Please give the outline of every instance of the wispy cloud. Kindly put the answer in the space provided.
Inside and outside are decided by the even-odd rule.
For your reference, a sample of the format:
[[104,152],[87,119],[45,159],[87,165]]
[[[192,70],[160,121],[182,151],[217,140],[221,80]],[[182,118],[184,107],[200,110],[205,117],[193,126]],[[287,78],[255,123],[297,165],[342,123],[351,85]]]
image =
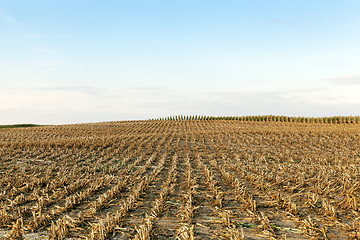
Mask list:
[[165,88],[155,87],[133,87],[128,89],[133,90],[139,90],[152,92],[153,91],[165,90]]
[[58,32],[48,33],[37,33],[33,32],[31,33],[26,33],[22,35],[23,38],[30,39],[65,39],[71,39],[72,37],[72,35],[65,33]]
[[333,84],[340,85],[360,85],[360,75],[351,75],[349,76],[343,76],[330,78],[323,80],[325,81]]
[[8,23],[17,23],[17,21],[12,17],[8,14],[2,10],[0,8],[0,19]]
[[251,90],[243,91],[239,91],[213,92],[211,93],[215,96],[220,95],[230,95],[237,96],[247,94],[255,95],[260,94],[269,94],[273,95],[274,94],[280,96],[293,96],[293,94],[316,92],[328,90],[327,89],[326,87],[310,87],[308,88],[289,88],[273,90],[255,90],[249,91]]
[[36,47],[32,47],[32,50],[38,53],[43,54],[49,54],[56,53],[54,50],[46,48]]
[[[358,115],[357,111],[360,107],[360,101],[356,97],[347,99],[346,95],[356,96],[352,93],[347,93],[338,100],[338,96],[332,93],[338,89],[326,88],[296,88],[267,90],[229,89],[225,90],[165,87],[150,87],[144,86],[111,88],[91,86],[49,86],[49,87],[5,89],[0,89],[0,109],[2,113],[8,112],[8,118],[0,121],[11,123],[18,122],[55,123],[59,124],[64,123],[89,122],[131,119],[141,119],[182,114],[187,115],[261,115],[268,114],[298,116],[324,116],[347,115]],[[29,112],[33,114],[25,114]]]
[[313,87],[315,88],[310,88],[296,89],[288,90],[285,92],[296,93],[304,93],[315,92],[327,90],[327,88],[323,87]]
[[90,87],[84,86],[76,86],[72,87],[52,87],[36,88],[36,90],[42,91],[46,91],[67,92],[74,92],[81,93],[89,95],[99,95],[104,92],[104,90],[99,88]]
[[288,23],[284,20],[276,18],[271,18],[273,19],[269,19],[270,22],[276,24],[284,24]]

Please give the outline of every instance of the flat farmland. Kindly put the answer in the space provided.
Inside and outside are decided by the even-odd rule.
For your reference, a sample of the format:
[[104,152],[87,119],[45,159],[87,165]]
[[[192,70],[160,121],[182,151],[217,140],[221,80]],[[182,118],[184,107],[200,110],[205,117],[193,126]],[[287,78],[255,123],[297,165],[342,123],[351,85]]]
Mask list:
[[69,125],[0,129],[0,239],[198,239],[360,239],[360,125],[355,123],[346,124],[273,122],[259,122],[228,120],[186,120],[180,121],[163,120],[145,121],[127,121]]

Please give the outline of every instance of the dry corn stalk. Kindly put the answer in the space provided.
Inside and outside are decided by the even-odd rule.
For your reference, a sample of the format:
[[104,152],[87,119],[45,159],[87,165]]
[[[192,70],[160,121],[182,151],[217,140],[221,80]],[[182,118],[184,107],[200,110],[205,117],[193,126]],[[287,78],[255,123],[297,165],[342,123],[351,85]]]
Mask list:
[[175,237],[179,240],[194,240],[194,229],[193,225],[189,226],[188,225],[184,225],[178,229],[177,232],[177,237]]
[[59,219],[56,223],[52,222],[50,229],[49,239],[54,240],[62,239],[66,237],[68,235],[70,228],[74,228],[75,226],[75,221],[69,217],[67,216],[62,217],[64,218]]
[[5,225],[9,224],[10,220],[10,216],[8,215],[6,210],[5,207],[3,207],[0,212],[0,226],[7,226]]
[[221,218],[221,222],[225,227],[229,228],[231,225],[230,216],[230,212],[225,210],[226,211],[220,211],[219,214]]
[[160,172],[163,168],[165,161],[164,155],[160,160],[158,166],[156,166],[150,174],[151,175],[144,176],[141,181],[133,190],[129,197],[123,201],[121,205],[119,210],[113,215],[108,214],[106,220],[94,225],[93,224],[90,235],[88,236],[91,240],[95,240],[99,239],[100,240],[104,239],[110,235],[114,230],[115,226],[119,224],[121,220],[127,213],[131,209],[133,209],[137,200],[148,186],[155,178]]
[[6,239],[23,239],[24,230],[23,227],[23,221],[21,217],[19,220],[18,218],[16,222],[13,226],[10,233],[6,236]]
[[232,240],[244,240],[245,238],[243,231],[243,229],[244,228],[240,227],[240,233],[239,230],[234,227],[230,227],[228,228],[227,229],[227,239]]
[[163,209],[164,202],[168,195],[172,190],[174,186],[170,184],[177,179],[175,178],[176,174],[177,158],[175,155],[173,158],[173,162],[167,176],[163,187],[160,193],[158,198],[154,200],[153,206],[150,211],[150,215],[147,215],[144,220],[145,223],[140,226],[136,228],[137,233],[134,239],[138,240],[143,239],[150,239],[152,227],[152,224],[153,220],[157,218],[160,213]]
[[145,219],[145,223],[140,226],[141,227],[136,227],[136,231],[137,233],[134,239],[135,240],[146,240],[151,239],[151,233],[152,225],[151,221],[149,217],[146,217]]
[[306,232],[313,236],[316,236],[321,235],[326,239],[328,239],[326,234],[327,230],[326,227],[319,227],[318,223],[315,221],[309,216],[308,219],[304,219],[302,222],[302,226]]
[[260,212],[261,225],[262,225],[263,230],[265,230],[269,232],[273,235],[275,235],[275,233],[270,223],[270,221],[266,215],[262,212]]

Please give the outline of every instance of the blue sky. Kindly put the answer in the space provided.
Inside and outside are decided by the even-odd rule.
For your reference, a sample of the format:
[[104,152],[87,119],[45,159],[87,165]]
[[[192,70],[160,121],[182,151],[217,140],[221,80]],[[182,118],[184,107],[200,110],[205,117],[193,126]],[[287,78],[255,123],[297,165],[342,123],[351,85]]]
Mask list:
[[268,114],[300,116],[360,115],[360,69],[360,2],[356,0],[316,0],[269,0],[227,1],[196,0],[168,1],[64,1],[35,0],[31,1],[0,1],[0,124],[29,122],[47,124],[55,124],[140,119],[174,115],[251,115]]

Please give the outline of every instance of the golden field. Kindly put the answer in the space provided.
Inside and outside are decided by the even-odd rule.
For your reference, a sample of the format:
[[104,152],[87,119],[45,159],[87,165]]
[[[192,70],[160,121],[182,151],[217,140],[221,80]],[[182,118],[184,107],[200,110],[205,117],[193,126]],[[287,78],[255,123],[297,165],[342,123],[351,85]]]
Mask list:
[[354,121],[331,123],[310,121],[298,122],[262,122],[235,120],[195,120],[185,119],[111,122],[101,123],[0,129],[0,238],[5,239],[355,239],[360,238],[360,170],[360,125]]

